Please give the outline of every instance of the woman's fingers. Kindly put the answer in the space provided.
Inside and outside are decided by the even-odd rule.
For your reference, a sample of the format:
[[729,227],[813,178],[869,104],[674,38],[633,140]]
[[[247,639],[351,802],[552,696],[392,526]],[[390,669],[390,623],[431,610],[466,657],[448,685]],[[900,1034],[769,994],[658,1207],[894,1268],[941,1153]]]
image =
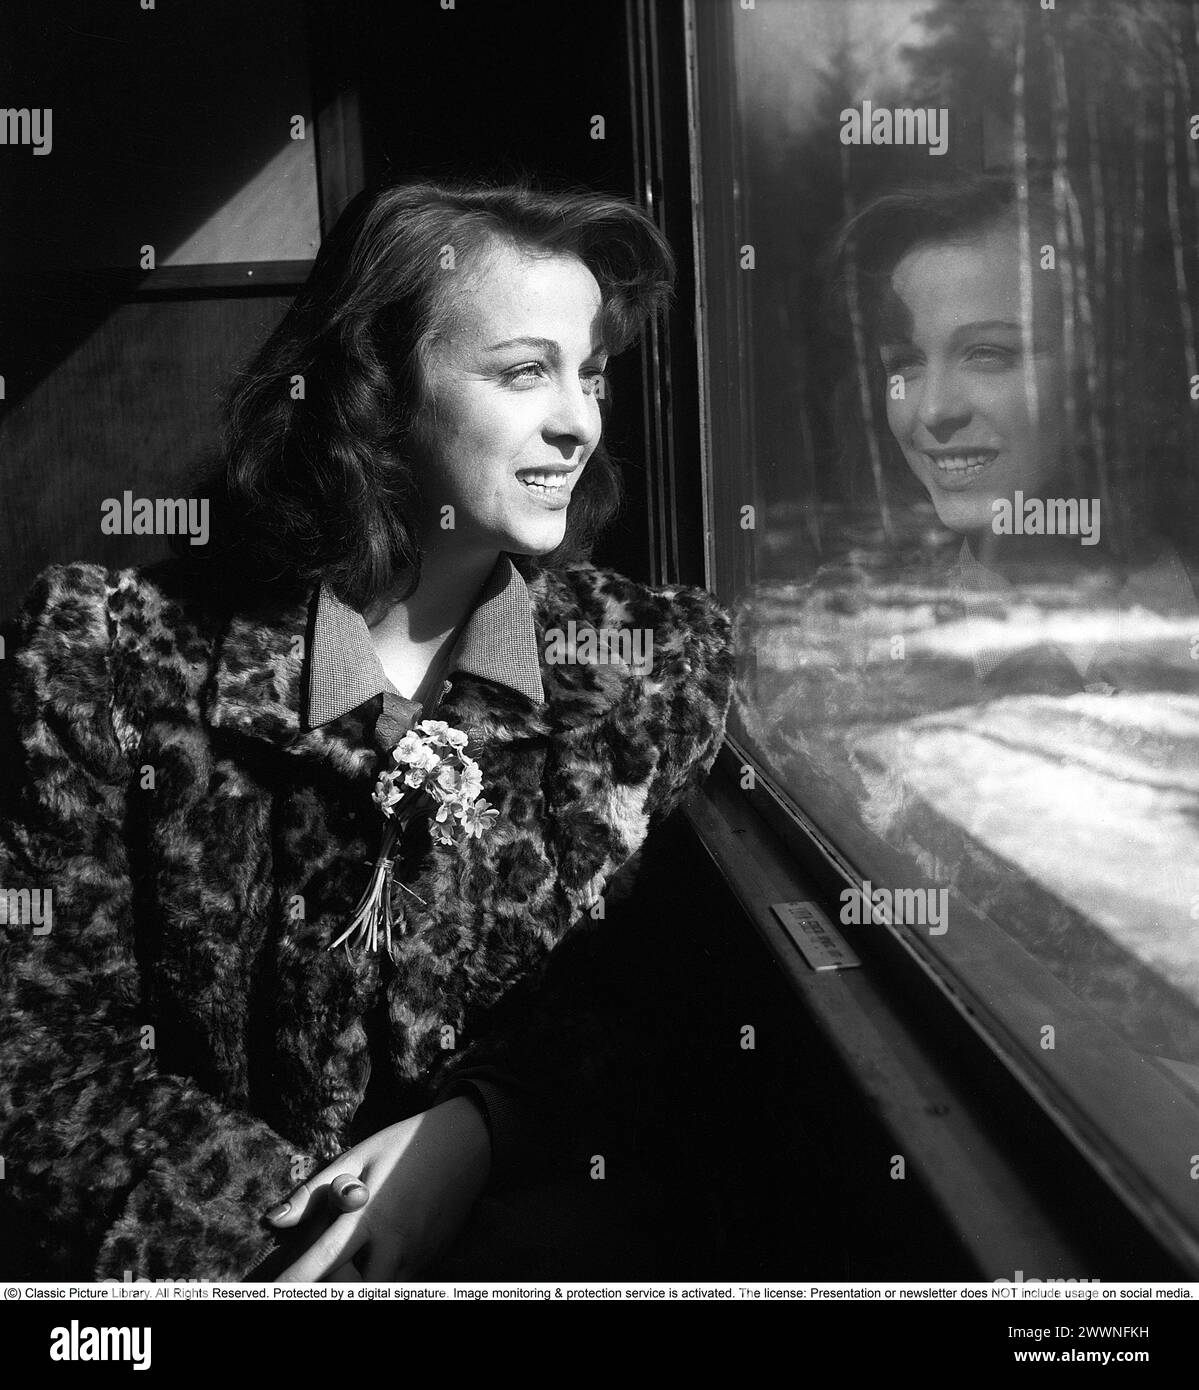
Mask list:
[[357,1173],[334,1168],[324,1170],[301,1184],[285,1201],[266,1213],[265,1219],[278,1229],[292,1228],[317,1209],[313,1199],[326,1190],[333,1213],[359,1210],[367,1201],[369,1193]]
[[309,1183],[305,1182],[291,1193],[287,1199],[267,1212],[264,1219],[279,1228],[289,1228],[296,1225],[307,1213],[312,1194]]
[[277,1282],[316,1282],[350,1261],[366,1240],[365,1229],[355,1215],[348,1214],[337,1217],[290,1266],[283,1270],[277,1278]]

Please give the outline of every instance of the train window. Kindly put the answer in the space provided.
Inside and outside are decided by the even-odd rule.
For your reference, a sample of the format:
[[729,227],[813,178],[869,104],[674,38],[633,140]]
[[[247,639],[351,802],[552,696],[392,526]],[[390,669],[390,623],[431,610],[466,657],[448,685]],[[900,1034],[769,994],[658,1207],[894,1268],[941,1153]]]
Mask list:
[[699,317],[711,584],[735,613],[739,667],[730,738],[782,802],[831,841],[854,873],[834,910],[844,932],[895,931],[939,978],[1079,1139],[1192,1251],[1198,1247],[1193,1163],[1199,1148],[1199,513],[1199,5],[1054,5],[1051,0],[694,0],[689,11]]

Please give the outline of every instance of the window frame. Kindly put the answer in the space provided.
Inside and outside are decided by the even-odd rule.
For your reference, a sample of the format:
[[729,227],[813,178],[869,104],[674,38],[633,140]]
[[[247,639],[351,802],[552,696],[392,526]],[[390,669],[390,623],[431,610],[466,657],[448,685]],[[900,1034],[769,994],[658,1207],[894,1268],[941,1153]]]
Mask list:
[[[276,296],[300,290],[310,275],[317,256],[303,258],[164,264],[149,272],[133,266],[61,266],[51,270],[0,270],[0,290],[32,286],[60,296],[123,303],[180,299]],[[364,138],[358,87],[339,80],[329,55],[347,42],[343,34],[320,25],[311,6],[304,0],[295,7],[309,88],[308,126],[314,150],[313,191],[317,202],[318,230],[322,245],[344,208],[366,184]],[[337,56],[344,68],[347,55],[337,50]]]

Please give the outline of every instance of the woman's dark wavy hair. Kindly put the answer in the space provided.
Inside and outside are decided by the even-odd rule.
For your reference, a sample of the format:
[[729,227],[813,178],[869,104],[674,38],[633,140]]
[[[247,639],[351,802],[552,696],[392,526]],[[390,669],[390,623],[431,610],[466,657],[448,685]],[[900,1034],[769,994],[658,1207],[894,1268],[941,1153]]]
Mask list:
[[[866,304],[877,305],[898,262],[917,245],[970,239],[1017,213],[1021,185],[1013,174],[995,173],[964,176],[895,188],[877,194],[840,227],[834,244],[833,259],[841,271],[835,285],[843,295],[846,258],[852,252]],[[1050,173],[1033,173],[1025,185],[1032,244],[1054,240],[1055,205]]]
[[[625,349],[669,298],[674,280],[673,253],[649,217],[625,200],[588,191],[549,191],[529,184],[404,182],[361,193],[344,211],[287,314],[234,385],[228,404],[224,457],[203,483],[213,515],[207,558],[223,586],[301,592],[323,580],[346,602],[362,608],[410,572],[409,592],[419,579],[421,554],[414,529],[422,453],[435,429],[425,383],[431,349],[452,328],[458,289],[486,251],[503,243],[537,254],[574,254],[592,271],[602,292],[601,336],[610,355]],[[601,441],[573,492],[563,543],[547,557],[515,560],[527,573],[582,558],[621,504],[620,476]]]

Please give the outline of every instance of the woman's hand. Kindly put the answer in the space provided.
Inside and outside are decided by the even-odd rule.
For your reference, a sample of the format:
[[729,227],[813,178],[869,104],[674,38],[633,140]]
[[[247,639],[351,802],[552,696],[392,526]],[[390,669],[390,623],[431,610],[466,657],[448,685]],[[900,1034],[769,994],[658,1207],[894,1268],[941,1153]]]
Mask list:
[[490,1142],[485,1121],[473,1101],[459,1096],[380,1131],[347,1151],[296,1189],[287,1200],[283,1214],[267,1213],[267,1221],[280,1232],[325,1215],[323,1230],[318,1224],[304,1252],[278,1276],[278,1281],[351,1280],[390,1281],[414,1276],[444,1250],[461,1228],[487,1180],[490,1166]]

